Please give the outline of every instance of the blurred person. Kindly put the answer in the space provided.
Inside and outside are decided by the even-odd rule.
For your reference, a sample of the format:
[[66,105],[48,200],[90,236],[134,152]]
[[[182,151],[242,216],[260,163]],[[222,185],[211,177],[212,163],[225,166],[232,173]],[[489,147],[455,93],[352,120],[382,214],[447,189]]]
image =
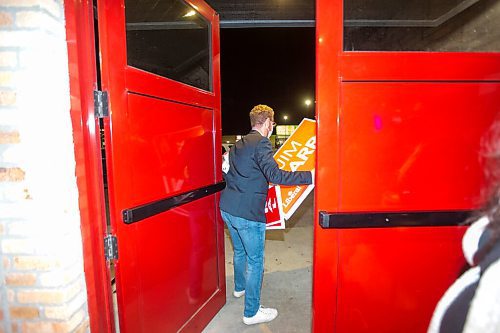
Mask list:
[[469,227],[463,237],[462,244],[464,255],[471,268],[464,273],[446,292],[437,305],[427,333],[500,333],[500,115],[484,136],[481,143],[481,159],[484,166],[487,186],[484,195],[492,198],[489,207],[482,217]]
[[234,278],[235,288],[233,294],[237,298],[245,296],[245,304],[243,322],[248,325],[268,322],[276,318],[278,314],[277,309],[261,307],[260,298],[264,266],[264,249],[266,224],[265,207],[269,183],[288,185],[296,185],[311,184],[314,176],[308,171],[301,171],[291,172],[280,170],[273,157],[273,150],[269,139],[275,126],[273,109],[265,105],[256,105],[249,114],[252,128],[249,134],[243,137],[230,149],[228,161],[230,166],[224,166],[226,186],[221,195],[220,204],[221,214],[229,230],[234,250]]

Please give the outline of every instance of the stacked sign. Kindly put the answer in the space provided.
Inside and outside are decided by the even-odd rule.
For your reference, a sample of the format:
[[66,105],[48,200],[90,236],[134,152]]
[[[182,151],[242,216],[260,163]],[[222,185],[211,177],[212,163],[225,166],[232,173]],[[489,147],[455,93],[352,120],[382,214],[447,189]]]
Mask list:
[[[312,171],[315,167],[316,135],[316,123],[314,120],[304,119],[293,133],[273,156],[281,170],[292,171]],[[272,185],[269,190],[266,205],[267,229],[285,229],[285,220],[289,219],[314,187],[313,185],[285,186]]]

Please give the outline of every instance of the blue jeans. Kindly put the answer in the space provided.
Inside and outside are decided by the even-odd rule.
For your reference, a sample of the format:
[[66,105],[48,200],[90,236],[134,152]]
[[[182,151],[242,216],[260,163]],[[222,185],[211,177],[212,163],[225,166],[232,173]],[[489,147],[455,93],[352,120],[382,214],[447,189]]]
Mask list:
[[260,306],[260,297],[264,267],[264,255],[265,233],[266,227],[265,223],[257,222],[234,216],[221,210],[222,217],[228,227],[233,245],[234,251],[233,261],[234,265],[234,273],[235,291],[240,291],[245,290],[245,304],[244,317],[251,317],[256,314]]

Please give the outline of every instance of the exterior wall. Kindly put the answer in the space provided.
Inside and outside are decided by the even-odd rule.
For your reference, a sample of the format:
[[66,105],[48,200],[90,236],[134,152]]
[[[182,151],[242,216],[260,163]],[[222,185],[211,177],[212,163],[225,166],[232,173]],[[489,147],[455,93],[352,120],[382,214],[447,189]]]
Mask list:
[[0,250],[0,332],[88,332],[87,297],[84,276],[78,193],[75,172],[75,157],[70,109],[68,62],[63,4],[63,0],[0,0]]

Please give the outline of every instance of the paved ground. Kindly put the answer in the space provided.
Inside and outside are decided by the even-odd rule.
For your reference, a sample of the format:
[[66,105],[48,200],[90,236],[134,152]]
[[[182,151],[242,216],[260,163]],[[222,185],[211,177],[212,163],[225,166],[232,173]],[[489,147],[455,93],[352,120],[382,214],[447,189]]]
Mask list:
[[312,270],[313,208],[313,197],[312,192],[295,214],[288,222],[286,230],[275,230],[266,232],[265,272],[261,300],[262,305],[278,308],[279,317],[270,323],[251,326],[246,326],[242,321],[244,298],[236,299],[231,295],[234,288],[232,258],[233,252],[227,230],[225,247],[226,257],[226,263],[227,303],[214,319],[209,324],[203,332],[210,333],[242,332],[246,333],[263,332],[267,333],[272,332],[292,333],[297,332],[310,332],[311,316]]

